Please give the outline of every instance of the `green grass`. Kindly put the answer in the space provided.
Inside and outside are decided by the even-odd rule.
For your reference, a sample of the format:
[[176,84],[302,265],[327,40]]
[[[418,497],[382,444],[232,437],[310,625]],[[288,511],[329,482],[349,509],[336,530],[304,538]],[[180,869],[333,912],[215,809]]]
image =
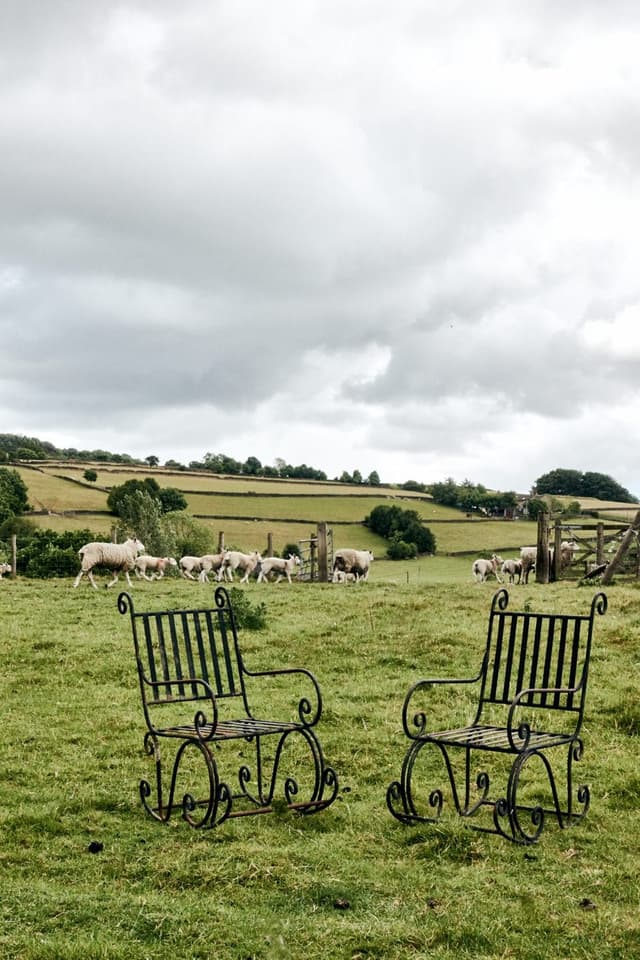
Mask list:
[[[466,518],[462,513],[411,493],[390,488],[355,488],[350,485],[312,482],[225,478],[204,474],[170,473],[112,467],[109,471],[98,468],[98,484],[109,487],[136,476],[155,476],[161,485],[177,486],[185,492],[188,508],[211,532],[211,550],[216,549],[219,535],[223,533],[226,544],[242,550],[264,550],[270,534],[276,551],[281,552],[286,544],[306,539],[315,534],[317,523],[326,521],[333,530],[334,548],[349,547],[372,550],[377,557],[385,556],[387,543],[363,526],[364,518],[378,505],[393,502],[405,509],[415,510],[436,536],[438,554],[469,552],[489,554],[495,550],[515,554],[525,543],[535,543],[536,524],[523,521],[482,520]],[[29,500],[35,509],[48,512],[31,517],[37,526],[57,531],[87,529],[110,539],[114,519],[107,511],[107,492],[89,485],[59,478],[64,476],[80,482],[86,465],[71,466],[48,462],[37,470],[19,467],[19,471],[28,489]]]
[[[640,656],[640,590],[636,584],[616,584],[609,589],[610,610],[597,624],[585,729],[584,776],[592,787],[592,807],[583,823],[565,832],[549,823],[538,846],[526,849],[464,829],[450,817],[436,828],[405,828],[386,813],[386,785],[397,776],[405,747],[399,713],[408,684],[424,674],[470,675],[479,665],[493,585],[470,583],[469,561],[436,557],[413,564],[374,563],[369,584],[357,587],[307,584],[247,585],[247,596],[267,606],[267,628],[240,636],[248,664],[253,670],[285,665],[307,665],[321,681],[325,707],[318,731],[328,759],[338,770],[341,790],[335,805],[314,817],[247,817],[202,834],[179,821],[163,827],[145,816],[137,796],[137,781],[151,771],[142,750],[143,727],[128,622],[116,612],[116,592],[58,581],[3,580],[0,584],[2,738],[0,742],[0,955],[8,960],[188,960],[192,958],[321,960],[468,958],[478,960],[598,957],[603,960],[640,956],[640,906],[637,880],[639,779],[637,762],[640,715],[636,681]],[[512,588],[513,604],[572,612],[587,610],[593,590],[560,583]],[[136,606],[161,608],[211,602],[213,588],[169,578],[159,583],[134,583]],[[88,852],[91,841],[103,844],[99,853]]]

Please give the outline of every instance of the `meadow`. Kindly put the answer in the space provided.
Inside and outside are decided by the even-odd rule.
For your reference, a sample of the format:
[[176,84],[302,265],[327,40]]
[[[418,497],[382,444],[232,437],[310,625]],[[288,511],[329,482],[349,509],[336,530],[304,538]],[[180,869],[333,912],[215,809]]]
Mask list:
[[35,469],[19,466],[18,470],[28,488],[30,504],[37,512],[31,518],[37,526],[57,531],[87,529],[110,540],[115,518],[107,511],[108,489],[132,479],[153,476],[161,486],[173,486],[181,490],[187,501],[187,510],[211,531],[211,550],[215,550],[221,533],[226,546],[247,551],[257,549],[264,552],[270,536],[275,550],[281,552],[287,544],[314,536],[318,522],[325,522],[332,528],[334,548],[371,549],[377,557],[384,557],[387,544],[363,525],[364,518],[378,505],[394,505],[415,511],[436,536],[438,555],[501,552],[516,555],[521,545],[535,543],[537,524],[526,521],[508,522],[477,517],[469,518],[457,510],[434,503],[428,496],[392,487],[357,487],[347,484],[221,477],[204,473],[186,473],[116,467],[98,468],[98,486],[85,482],[81,477],[88,464],[70,465],[48,462]]
[[[385,810],[385,787],[397,777],[405,745],[399,715],[408,684],[423,675],[470,676],[475,672],[483,646],[492,584],[471,584],[467,560],[436,557],[409,564],[375,563],[368,585],[246,585],[248,601],[266,604],[266,628],[240,632],[245,657],[251,669],[303,664],[316,674],[323,689],[324,713],[317,732],[341,782],[338,799],[327,811],[305,818],[290,814],[242,818],[207,832],[195,832],[178,818],[160,826],[145,815],[137,795],[137,781],[151,772],[142,748],[143,725],[128,621],[116,611],[117,589],[93,591],[86,583],[74,591],[69,581],[3,580],[0,584],[3,728],[0,750],[1,903],[0,954],[10,960],[202,960],[217,957],[227,960],[408,958],[618,958],[640,956],[639,890],[637,885],[640,709],[636,681],[640,655],[640,589],[635,581],[609,587],[609,611],[597,624],[585,726],[584,778],[592,786],[591,808],[584,822],[564,832],[548,822],[539,844],[525,849],[463,827],[450,815],[436,826],[415,828],[399,825]],[[511,588],[513,606],[585,612],[594,590],[568,581],[546,586],[532,584]],[[138,609],[210,604],[214,587],[167,578],[159,583],[134,582],[132,590]],[[447,705],[452,711],[469,709],[465,700]]]
[[[273,498],[283,482],[259,488],[270,496],[239,496],[241,480],[159,477],[160,485],[179,486],[220,509],[232,501],[238,517],[207,516],[213,544],[222,529],[227,545],[260,549],[270,533],[276,548],[314,533],[313,523],[270,519],[275,501],[333,523],[334,545],[372,548],[377,556],[367,585],[301,583],[242,587],[250,603],[265,605],[266,627],[240,633],[243,652],[251,670],[293,665],[311,668],[322,686],[325,709],[317,732],[341,785],[331,808],[308,818],[285,814],[241,818],[206,832],[192,831],[179,817],[158,825],[142,811],[137,782],[151,773],[142,745],[144,730],[128,620],[116,610],[117,589],[72,588],[70,579],[0,581],[2,737],[0,741],[0,917],[0,955],[8,960],[262,960],[389,960],[463,957],[476,960],[640,957],[639,893],[637,884],[640,708],[636,678],[640,659],[640,588],[636,580],[621,579],[608,588],[609,611],[597,624],[585,726],[584,780],[592,786],[591,808],[584,822],[565,832],[549,821],[538,844],[527,849],[463,827],[449,812],[437,826],[403,827],[386,811],[386,788],[398,775],[406,746],[399,714],[408,685],[421,676],[470,676],[476,673],[484,643],[488,610],[496,584],[471,582],[471,553],[516,552],[521,544],[535,542],[535,524],[473,519],[389,489],[385,501],[418,508],[439,541],[436,556],[395,563],[383,559],[386,544],[360,524],[374,500],[328,484],[314,497]],[[22,471],[41,526],[111,531],[105,491],[60,479],[60,466],[44,472]],[[584,613],[596,589],[572,579],[549,585],[510,586],[513,607]],[[154,584],[135,580],[131,592],[139,609],[211,604],[214,587],[168,577]],[[471,710],[467,697],[439,705],[455,715]],[[310,484],[289,484],[297,494],[309,492]]]

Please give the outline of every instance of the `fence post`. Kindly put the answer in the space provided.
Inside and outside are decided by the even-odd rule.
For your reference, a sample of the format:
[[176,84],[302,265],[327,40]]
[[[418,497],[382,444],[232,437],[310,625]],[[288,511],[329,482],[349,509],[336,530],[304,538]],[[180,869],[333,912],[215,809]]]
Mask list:
[[17,574],[17,538],[16,534],[12,534],[11,538],[12,552],[12,579],[15,579]]
[[319,522],[317,528],[318,560],[318,581],[322,583],[328,583],[327,542],[327,526],[326,522]]
[[224,540],[225,538],[224,531],[219,531],[218,536],[218,553],[224,552]]
[[266,556],[269,557],[273,556],[273,533],[268,531],[267,537],[267,541]]
[[601,565],[604,561],[604,524],[600,521],[597,525],[596,565]]
[[554,549],[553,566],[550,570],[550,579],[556,581],[560,578],[561,564],[561,553],[562,531],[560,520],[556,520],[554,527]]
[[548,515],[543,509],[538,516],[537,541],[536,570],[536,582],[542,584],[547,584],[549,581],[549,560],[548,537],[549,532]]
[[310,540],[310,580],[311,582],[315,581],[316,571],[317,542],[317,541],[313,535]]

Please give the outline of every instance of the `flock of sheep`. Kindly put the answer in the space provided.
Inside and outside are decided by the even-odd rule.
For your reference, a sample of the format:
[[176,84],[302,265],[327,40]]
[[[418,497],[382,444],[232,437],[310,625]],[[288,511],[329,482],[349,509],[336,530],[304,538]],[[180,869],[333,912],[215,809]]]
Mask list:
[[[134,572],[137,577],[150,581],[163,578],[166,570],[175,567],[183,578],[203,582],[209,582],[209,574],[214,574],[216,581],[234,582],[234,573],[241,574],[240,583],[247,583],[253,574],[259,582],[268,582],[273,575],[279,583],[284,577],[291,585],[293,576],[300,570],[300,556],[289,554],[288,558],[270,557],[263,558],[258,551],[248,553],[232,550],[224,550],[216,554],[200,556],[184,556],[178,561],[171,557],[156,557],[146,554],[144,544],[134,537],[121,544],[106,542],[92,542],[84,545],[79,552],[81,567],[74,581],[74,588],[78,586],[84,575],[95,589],[98,589],[92,571],[97,566],[109,568],[113,573],[113,578],[105,585],[109,587],[117,582],[120,573],[124,574],[128,584],[132,586],[130,573]],[[333,582],[366,581],[373,556],[370,552],[345,549],[336,551],[333,570]]]
[[[477,558],[472,565],[472,577],[478,582],[483,582],[493,575],[500,582],[504,582],[498,571],[511,583],[528,583],[530,573],[535,570],[537,551],[536,547],[527,546],[520,549],[520,558],[503,560],[496,552],[489,558]],[[568,566],[573,560],[578,547],[575,541],[562,541],[560,549],[560,557],[561,567]],[[549,547],[549,560],[553,562],[554,549]]]
[[[98,589],[92,571],[97,565],[112,570],[114,577],[105,585],[109,587],[117,582],[120,573],[124,573],[127,582],[131,587],[130,572],[148,581],[161,579],[167,569],[177,568],[182,578],[209,583],[209,574],[214,574],[216,581],[234,582],[234,573],[241,574],[240,583],[247,583],[253,574],[258,582],[268,582],[273,575],[278,583],[285,577],[290,585],[294,574],[298,574],[301,561],[299,556],[290,553],[287,558],[271,557],[263,558],[257,550],[250,553],[224,549],[220,553],[201,556],[184,556],[178,561],[171,557],[157,557],[146,554],[144,544],[136,538],[129,538],[124,543],[92,542],[84,545],[79,552],[81,567],[72,586],[77,587],[84,575],[95,589]],[[472,576],[475,581],[482,582],[493,576],[498,582],[527,583],[530,573],[535,570],[537,547],[521,547],[519,558],[504,560],[494,552],[490,558],[477,558],[472,565]],[[366,582],[373,559],[372,552],[344,548],[335,552],[331,582],[337,583]],[[561,567],[571,563],[578,548],[574,540],[561,542]],[[0,579],[13,568],[7,563],[0,563]],[[550,560],[553,561],[553,548],[549,548]]]

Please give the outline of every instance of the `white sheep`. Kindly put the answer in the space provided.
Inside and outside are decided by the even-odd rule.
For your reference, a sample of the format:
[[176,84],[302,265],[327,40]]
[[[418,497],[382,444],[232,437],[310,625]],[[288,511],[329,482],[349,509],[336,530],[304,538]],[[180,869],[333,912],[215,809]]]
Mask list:
[[202,582],[209,582],[208,574],[213,572],[216,573],[216,580],[222,580],[223,564],[227,551],[222,550],[220,553],[212,555],[203,555],[200,559],[201,570],[198,579]]
[[[134,571],[137,577],[151,581],[155,579],[160,579],[164,576],[165,570],[169,567],[177,567],[177,561],[172,557],[156,557],[145,554],[137,557],[134,563]],[[149,577],[148,570],[151,574]]]
[[12,572],[12,568],[11,564],[4,562],[0,563],[0,579],[3,579],[3,574]]
[[277,573],[277,578],[276,583],[279,583],[285,575],[290,585],[291,583],[291,574],[295,572],[296,567],[300,565],[301,561],[299,556],[293,554],[289,554],[287,559],[275,557],[268,557],[261,560],[259,573],[257,578],[257,582],[267,582],[269,578],[269,573]]
[[520,583],[523,565],[523,561],[520,559],[508,559],[503,562],[501,569],[502,574],[507,577],[509,583],[515,583],[517,578],[517,582]]
[[247,583],[250,575],[256,570],[258,564],[262,563],[262,557],[258,551],[254,551],[250,554],[246,554],[239,551],[226,551],[221,570],[221,575],[218,579],[226,579],[231,582],[234,580],[234,570],[243,571],[244,573],[240,580],[241,583]]
[[337,583],[353,583],[357,582],[357,575],[351,572],[347,573],[339,569],[334,571],[332,582]]
[[483,558],[479,558],[474,561],[472,565],[472,572],[474,579],[478,582],[485,582],[489,576],[495,576],[496,580],[501,583],[502,581],[498,573],[498,569],[504,562],[502,558],[494,553],[490,559]]
[[113,579],[105,586],[110,587],[117,581],[119,572],[124,572],[129,586],[132,586],[128,572],[134,569],[136,557],[145,551],[145,546],[136,538],[128,538],[123,544],[117,544],[109,542],[91,542],[83,546],[78,552],[81,560],[81,568],[73,584],[74,588],[78,586],[82,577],[86,575],[93,587],[98,589],[92,573],[93,567],[100,566],[107,567],[114,571]]
[[202,570],[202,558],[200,557],[185,555],[179,561],[179,573],[184,578],[194,580],[199,579],[192,574],[200,574]]
[[345,548],[335,551],[333,569],[333,582],[340,582],[339,573],[353,573],[357,581],[367,581],[371,564],[374,559],[373,554],[367,550],[363,551]]

